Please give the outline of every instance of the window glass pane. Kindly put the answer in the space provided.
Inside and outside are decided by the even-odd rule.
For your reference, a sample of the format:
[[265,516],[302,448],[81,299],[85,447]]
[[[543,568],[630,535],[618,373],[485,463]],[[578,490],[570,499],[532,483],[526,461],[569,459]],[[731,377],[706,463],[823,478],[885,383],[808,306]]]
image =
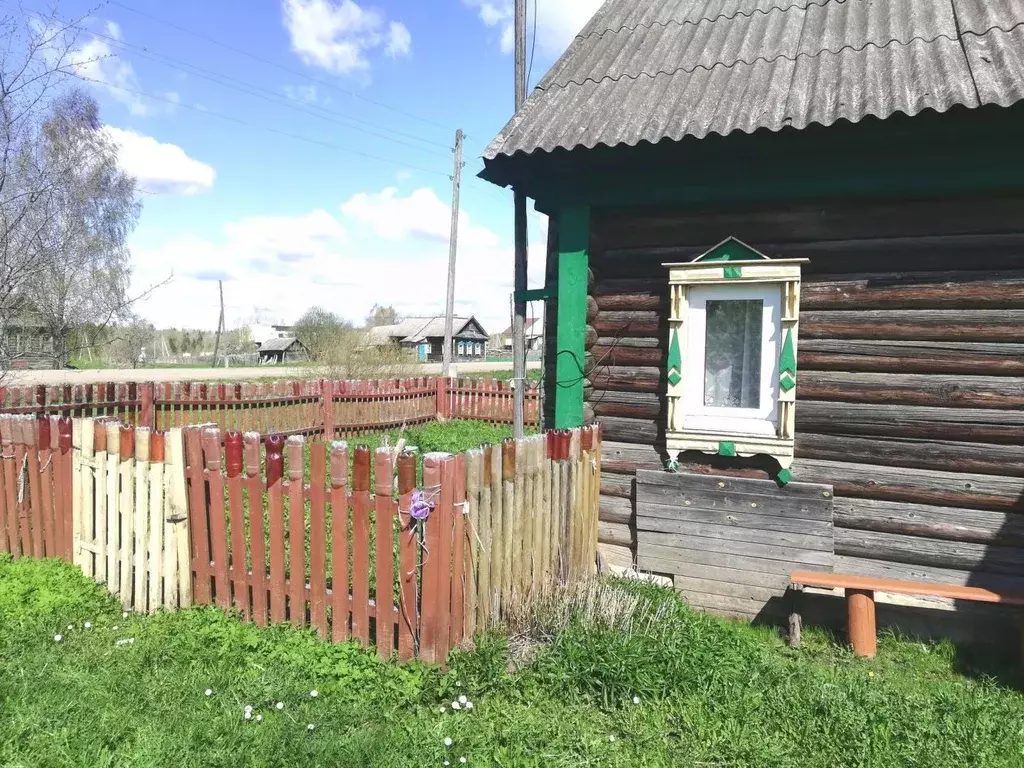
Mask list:
[[763,300],[707,300],[706,305],[706,336],[704,405],[717,407],[760,408],[760,393]]

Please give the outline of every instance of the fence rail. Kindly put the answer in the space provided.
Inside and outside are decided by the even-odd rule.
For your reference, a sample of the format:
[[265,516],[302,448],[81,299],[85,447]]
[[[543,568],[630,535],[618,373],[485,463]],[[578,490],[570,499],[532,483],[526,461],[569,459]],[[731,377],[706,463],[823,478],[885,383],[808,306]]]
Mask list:
[[376,647],[381,656],[442,662],[451,648],[496,621],[523,600],[588,576],[595,570],[601,441],[598,427],[554,432],[472,450],[463,455],[430,452],[419,465],[416,453],[322,441],[299,436],[222,431],[218,425],[191,426],[163,432],[122,424],[108,417],[81,419],[0,415],[4,462],[0,462],[0,548],[17,556],[60,557],[75,563],[120,598],[126,609],[151,612],[205,603],[233,609],[260,625],[285,622],[315,628],[322,637]]
[[[260,383],[152,382],[105,383],[61,386],[0,387],[0,411],[7,414],[82,417],[110,417],[135,426],[164,430],[213,422],[223,430],[260,431],[266,433],[347,436],[450,418],[474,419],[496,423],[512,423],[513,391],[509,382],[486,379],[446,379],[439,377],[361,381],[321,380]],[[526,391],[525,423],[536,427],[540,421],[539,388],[531,384]]]

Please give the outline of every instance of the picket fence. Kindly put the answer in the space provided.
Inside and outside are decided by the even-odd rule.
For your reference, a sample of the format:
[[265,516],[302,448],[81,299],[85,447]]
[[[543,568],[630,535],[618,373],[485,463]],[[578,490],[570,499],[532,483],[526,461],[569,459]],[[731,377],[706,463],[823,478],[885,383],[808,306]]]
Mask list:
[[[124,423],[163,431],[184,426],[213,423],[223,430],[258,431],[265,433],[346,436],[452,418],[474,419],[494,423],[512,423],[514,393],[509,382],[486,379],[448,379],[440,377],[357,381],[323,380],[260,383],[154,382],[104,383],[60,386],[0,387],[0,411],[7,414],[114,418]],[[540,418],[539,387],[534,382],[526,388],[525,424],[537,427]]]
[[314,628],[322,637],[374,646],[382,656],[442,663],[450,649],[497,621],[520,602],[590,575],[595,570],[601,446],[598,427],[559,431],[472,450],[463,455],[433,453],[422,456],[388,447],[376,449],[291,436],[223,431],[214,424],[159,432],[110,420],[0,415],[0,440],[4,446],[1,547],[17,556],[63,557],[106,586],[130,610],[149,612],[206,603],[233,610],[260,625],[285,622]]

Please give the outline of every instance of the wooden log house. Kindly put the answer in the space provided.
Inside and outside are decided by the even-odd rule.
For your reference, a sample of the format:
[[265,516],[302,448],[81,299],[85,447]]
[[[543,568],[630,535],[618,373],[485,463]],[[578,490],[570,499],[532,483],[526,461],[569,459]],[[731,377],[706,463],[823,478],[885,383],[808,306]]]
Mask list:
[[[483,179],[524,192],[549,219],[546,287],[532,294],[546,299],[546,424],[567,428],[596,418],[605,434],[599,539],[605,559],[670,575],[692,603],[720,613],[749,617],[778,615],[790,568],[830,569],[859,575],[1000,588],[1024,588],[1024,137],[1024,4],[975,0],[719,1],[693,0],[607,0],[484,153]],[[762,350],[761,370],[779,373],[762,393],[777,410],[769,420],[782,446],[754,454],[717,434],[711,444],[677,452],[680,425],[671,409],[688,402],[676,379],[693,377],[709,403],[712,303],[702,304],[697,316],[708,331],[704,360],[673,352],[675,333],[686,334],[693,301],[677,306],[675,273],[724,242],[745,250],[744,266],[761,257],[799,264],[791,388],[782,389],[785,322]],[[916,632],[917,620],[957,638],[960,627],[989,640],[1007,617],[995,608],[958,605],[893,610],[890,616]],[[791,435],[780,416],[784,403],[794,417]],[[733,364],[757,367],[755,355]],[[730,266],[718,263],[725,284]]]

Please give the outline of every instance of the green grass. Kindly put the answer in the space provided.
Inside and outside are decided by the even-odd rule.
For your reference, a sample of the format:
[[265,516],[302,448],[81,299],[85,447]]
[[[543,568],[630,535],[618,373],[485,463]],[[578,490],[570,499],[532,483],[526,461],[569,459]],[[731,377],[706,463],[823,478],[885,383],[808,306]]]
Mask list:
[[[13,561],[0,555],[0,766],[89,766],[440,766],[444,762],[482,766],[1020,766],[1024,760],[1024,695],[993,681],[964,678],[955,671],[956,655],[951,646],[921,644],[883,635],[878,660],[857,660],[822,633],[808,631],[804,650],[789,651],[771,630],[728,623],[692,612],[668,593],[644,587],[628,629],[578,615],[558,627],[540,628],[548,640],[528,663],[509,664],[509,641],[498,635],[483,638],[475,651],[452,654],[447,673],[420,665],[387,663],[350,644],[331,646],[308,633],[285,628],[260,630],[209,608],[123,619],[118,605],[69,565],[48,561]],[[462,693],[475,702],[473,711],[453,712],[449,702]],[[259,723],[242,719],[246,703],[265,718]],[[136,642],[117,648],[115,640],[129,637]]]

